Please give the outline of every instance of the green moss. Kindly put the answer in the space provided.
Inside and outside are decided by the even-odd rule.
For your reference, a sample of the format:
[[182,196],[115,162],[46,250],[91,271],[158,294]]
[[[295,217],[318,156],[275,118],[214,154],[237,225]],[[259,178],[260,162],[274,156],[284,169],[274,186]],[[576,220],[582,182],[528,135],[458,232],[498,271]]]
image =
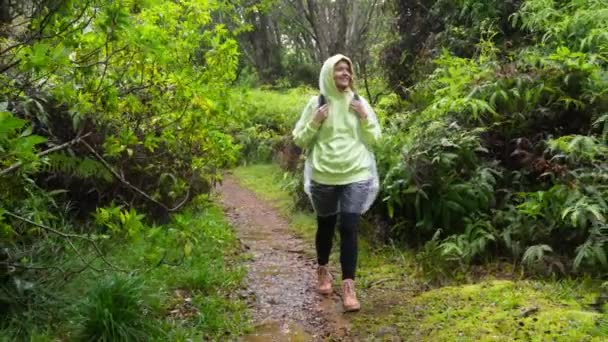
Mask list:
[[[361,312],[351,317],[352,329],[357,338],[389,341],[398,336],[404,340],[425,341],[601,341],[608,331],[608,319],[588,308],[597,296],[599,285],[597,280],[589,279],[550,281],[521,280],[517,281],[488,279],[479,283],[428,289],[423,279],[414,278],[415,265],[412,251],[388,247],[375,248],[362,237],[360,241],[358,276],[359,296],[363,306]],[[257,193],[260,198],[267,200],[290,220],[293,231],[310,243],[312,249],[316,222],[312,213],[294,212],[290,197],[285,188],[286,181],[278,165],[256,165],[236,169],[234,173],[242,184]],[[338,254],[335,247],[330,263],[338,266]],[[488,265],[490,271],[496,265]]]
[[586,294],[571,289],[570,298],[560,300],[557,294],[563,294],[562,283],[545,284],[534,281],[524,281],[490,280],[477,284],[458,286],[449,286],[429,291],[411,299],[406,305],[396,311],[397,315],[408,316],[412,324],[400,332],[418,340],[431,341],[503,341],[507,340],[560,341],[600,341],[602,337],[595,324],[602,316],[596,312],[589,311],[573,298]]

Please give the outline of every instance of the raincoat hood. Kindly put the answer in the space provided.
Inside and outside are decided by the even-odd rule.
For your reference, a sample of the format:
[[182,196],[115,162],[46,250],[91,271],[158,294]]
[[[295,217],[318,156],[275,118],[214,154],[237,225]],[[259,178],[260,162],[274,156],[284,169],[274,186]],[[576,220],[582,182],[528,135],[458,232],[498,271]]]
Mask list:
[[352,62],[349,58],[345,56],[340,54],[336,54],[325,61],[321,69],[319,79],[319,87],[321,94],[328,98],[333,99],[337,99],[351,96],[352,92],[352,89],[349,89],[343,92],[339,90],[336,86],[334,79],[334,68],[337,63],[342,60],[347,61],[350,66],[351,72],[351,79],[354,78],[354,72]]

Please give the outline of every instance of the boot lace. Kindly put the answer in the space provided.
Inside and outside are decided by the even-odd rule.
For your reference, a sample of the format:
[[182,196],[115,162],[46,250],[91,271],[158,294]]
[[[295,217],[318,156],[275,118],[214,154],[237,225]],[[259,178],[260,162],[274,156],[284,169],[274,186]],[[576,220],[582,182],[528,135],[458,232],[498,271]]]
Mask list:
[[350,282],[344,282],[344,292],[348,295],[354,295],[354,286],[353,282],[348,281]]

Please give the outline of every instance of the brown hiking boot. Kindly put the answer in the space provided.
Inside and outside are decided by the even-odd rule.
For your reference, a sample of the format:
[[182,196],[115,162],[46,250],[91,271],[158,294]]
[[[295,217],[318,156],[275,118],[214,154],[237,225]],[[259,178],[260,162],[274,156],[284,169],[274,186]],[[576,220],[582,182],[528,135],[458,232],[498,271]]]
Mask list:
[[354,281],[351,279],[345,279],[342,284],[343,306],[345,311],[358,311],[360,308],[360,304],[356,297]]
[[332,290],[332,286],[331,281],[332,281],[332,277],[327,266],[319,265],[318,268],[318,292],[325,295],[331,294]]

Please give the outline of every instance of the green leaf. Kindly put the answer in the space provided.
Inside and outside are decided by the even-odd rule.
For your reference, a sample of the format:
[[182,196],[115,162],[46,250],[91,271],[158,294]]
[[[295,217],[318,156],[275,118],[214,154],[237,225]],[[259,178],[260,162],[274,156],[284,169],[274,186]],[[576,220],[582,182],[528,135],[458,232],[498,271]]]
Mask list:
[[0,112],[0,138],[5,135],[7,135],[12,132],[16,130],[21,129],[28,121],[16,118],[9,112]]
[[189,240],[184,246],[184,253],[186,257],[190,257],[192,253],[193,247],[192,243]]
[[46,142],[47,140],[46,138],[36,135],[32,135],[30,136],[24,137],[17,140],[17,144],[15,148],[17,155],[23,155],[28,153],[32,153],[32,151],[35,145]]

